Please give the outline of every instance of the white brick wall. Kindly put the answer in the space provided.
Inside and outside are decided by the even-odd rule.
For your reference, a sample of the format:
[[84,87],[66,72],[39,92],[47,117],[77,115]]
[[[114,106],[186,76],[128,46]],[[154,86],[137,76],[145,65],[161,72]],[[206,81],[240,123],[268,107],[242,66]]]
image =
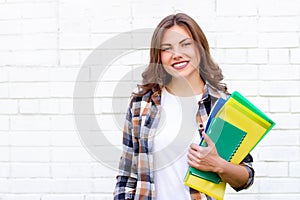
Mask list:
[[[205,1],[155,0],[151,1],[123,0],[102,1],[92,0],[0,0],[0,200],[86,200],[111,199],[115,180],[116,171],[97,161],[84,147],[77,132],[73,115],[73,95],[76,78],[85,60],[95,48],[112,37],[120,33],[141,28],[154,28],[163,17],[175,12],[184,12],[192,16],[200,25],[208,37],[214,58],[222,68],[230,91],[239,90],[272,118],[277,124],[253,152],[255,160],[256,180],[252,188],[238,194],[228,187],[226,199],[235,199],[262,200],[295,200],[300,198],[300,30],[300,0],[273,0],[255,1],[221,0]],[[132,70],[147,63],[149,58],[147,50],[127,54],[114,61],[96,89],[95,96],[95,112],[109,141],[113,144],[119,146],[121,141],[121,125],[116,121],[123,118],[129,92],[137,80],[137,72]],[[97,65],[83,70],[84,76],[80,84],[88,86],[88,81],[99,81],[96,75]],[[110,88],[117,86],[119,79],[128,74],[118,86],[126,89],[119,92],[114,107],[111,99],[114,95]],[[85,110],[82,114],[91,114]],[[85,93],[80,97],[87,97]],[[117,113],[114,119],[113,112]]]

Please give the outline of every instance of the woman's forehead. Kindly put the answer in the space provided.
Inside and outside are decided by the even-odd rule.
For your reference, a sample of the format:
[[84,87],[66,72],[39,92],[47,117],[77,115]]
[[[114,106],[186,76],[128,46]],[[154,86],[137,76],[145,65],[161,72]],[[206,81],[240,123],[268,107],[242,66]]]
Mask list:
[[185,27],[176,25],[166,30],[162,38],[162,44],[165,43],[175,42],[179,42],[187,38],[192,38],[192,37],[189,31]]

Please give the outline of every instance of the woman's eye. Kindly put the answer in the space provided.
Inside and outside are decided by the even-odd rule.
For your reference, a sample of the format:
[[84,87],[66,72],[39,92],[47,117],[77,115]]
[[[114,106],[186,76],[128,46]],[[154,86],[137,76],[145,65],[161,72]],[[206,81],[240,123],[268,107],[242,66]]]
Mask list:
[[170,51],[172,49],[169,47],[164,47],[166,48],[162,48],[162,51]]
[[185,42],[187,43],[183,43],[183,46],[188,46],[192,44],[189,42]]

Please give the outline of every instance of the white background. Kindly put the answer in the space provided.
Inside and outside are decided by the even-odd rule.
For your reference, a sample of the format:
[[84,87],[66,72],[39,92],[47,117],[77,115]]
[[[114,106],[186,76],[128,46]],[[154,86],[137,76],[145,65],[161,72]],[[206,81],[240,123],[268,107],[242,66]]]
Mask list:
[[[154,28],[163,17],[176,12],[185,12],[194,18],[203,29],[209,41],[213,57],[223,70],[230,91],[238,90],[264,111],[277,123],[275,127],[256,148],[253,153],[257,179],[251,189],[237,193],[228,188],[226,199],[269,200],[300,200],[300,0],[195,0],[179,1],[169,0],[165,1],[157,0],[113,0],[107,1],[85,0],[0,0],[0,200],[75,200],[112,199],[112,193],[115,182],[115,171],[104,166],[91,157],[81,143],[77,134],[73,116],[73,93],[75,80],[81,66],[89,54],[103,42],[120,33],[141,28]],[[134,68],[145,64],[148,60],[148,53],[142,52],[125,56],[116,62],[116,67],[105,77],[105,86],[112,87],[118,81],[118,77]],[[109,95],[110,91],[106,89],[97,93],[96,102],[96,114],[104,120],[111,140],[118,146],[121,142],[121,131],[111,127],[115,127],[114,121],[109,119],[112,113]],[[117,109],[123,114],[126,109],[126,105]],[[92,68],[87,72],[93,80]]]

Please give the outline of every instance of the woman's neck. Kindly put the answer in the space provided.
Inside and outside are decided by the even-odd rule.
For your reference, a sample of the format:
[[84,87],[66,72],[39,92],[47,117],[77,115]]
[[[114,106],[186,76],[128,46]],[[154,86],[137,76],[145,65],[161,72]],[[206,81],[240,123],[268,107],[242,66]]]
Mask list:
[[171,93],[177,96],[191,96],[198,95],[203,93],[204,83],[199,75],[198,77],[197,77],[193,79],[176,78],[177,79],[173,78],[172,79],[169,84],[166,85],[166,89]]

